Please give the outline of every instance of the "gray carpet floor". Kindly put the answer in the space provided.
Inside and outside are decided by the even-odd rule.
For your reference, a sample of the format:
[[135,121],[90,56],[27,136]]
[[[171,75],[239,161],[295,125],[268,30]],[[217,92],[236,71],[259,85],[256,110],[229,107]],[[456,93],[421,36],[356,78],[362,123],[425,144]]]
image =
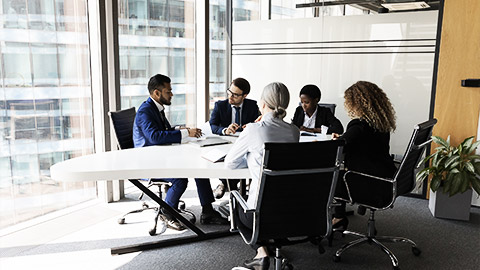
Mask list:
[[[409,245],[401,243],[388,243],[387,245],[395,254],[399,260],[401,269],[480,269],[480,208],[472,208],[470,222],[464,222],[433,218],[428,209],[428,201],[420,199],[402,197],[398,199],[393,210],[378,212],[376,219],[378,235],[390,235],[407,237],[415,241],[423,253],[418,257],[414,256]],[[253,257],[255,252],[244,243],[239,235],[203,242],[142,252],[131,261],[118,269],[230,269],[235,266],[241,265],[245,259]],[[343,238],[337,234],[332,247],[328,247],[326,241],[324,245],[326,250],[325,254],[319,254],[316,247],[308,243],[283,248],[283,254],[289,259],[296,269],[391,269],[390,259],[379,248],[366,244],[346,251],[342,256],[341,262],[335,264],[331,259],[335,251],[345,243],[356,238],[347,236]],[[349,217],[350,222],[349,229],[363,233],[366,228],[368,215],[362,216],[356,215]]]
[[[123,270],[156,269],[180,269],[223,270],[242,265],[243,261],[254,256],[256,252],[245,244],[239,235],[201,242],[116,256],[110,256],[109,248],[180,236],[168,229],[165,234],[150,237],[147,232],[152,223],[149,214],[140,214],[127,220],[128,224],[118,225],[115,220],[126,210],[138,206],[138,201],[126,198],[123,202],[110,204],[100,204],[88,209],[83,210],[80,221],[67,216],[41,224],[29,234],[26,230],[0,238],[0,269],[119,269]],[[427,200],[401,197],[397,201],[393,210],[379,212],[376,216],[378,235],[390,235],[407,237],[416,242],[422,251],[420,257],[413,256],[410,246],[402,243],[388,243],[387,245],[395,254],[399,260],[401,269],[480,269],[480,208],[471,208],[470,221],[466,222],[433,218],[429,211]],[[317,248],[309,243],[285,247],[282,254],[289,259],[296,269],[392,269],[390,260],[379,248],[367,244],[350,249],[343,254],[341,262],[334,263],[332,257],[337,248],[356,238],[336,235],[332,248],[324,241],[326,252],[319,255]],[[41,237],[46,230],[51,229],[58,223],[57,231],[67,230],[69,227],[80,226],[61,233],[57,238],[41,243],[31,242],[34,237]],[[355,215],[349,217],[350,222],[349,229],[363,233],[366,229],[368,215],[363,216]],[[200,207],[192,201],[187,201],[187,206],[199,216]],[[200,226],[204,231],[212,231],[229,228],[225,226]],[[196,190],[188,190],[184,197],[196,197]],[[185,230],[181,236],[193,234]],[[77,225],[83,220],[87,225]]]

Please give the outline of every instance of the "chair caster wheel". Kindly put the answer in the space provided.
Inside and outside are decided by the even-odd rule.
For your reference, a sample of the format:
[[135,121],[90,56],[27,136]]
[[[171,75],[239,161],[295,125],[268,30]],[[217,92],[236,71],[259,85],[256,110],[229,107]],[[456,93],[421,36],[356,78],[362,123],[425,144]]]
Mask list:
[[117,220],[118,224],[125,224],[125,218],[120,218]]
[[333,261],[336,262],[340,262],[341,261],[341,257],[336,255],[333,256]]
[[393,266],[393,270],[400,270],[400,267],[398,266]]
[[186,207],[184,202],[182,201],[180,202],[179,203],[179,207],[178,205],[179,209],[184,210],[185,210]]
[[156,233],[156,228],[152,228],[154,229],[149,230],[149,234],[150,236],[154,236]]
[[412,247],[412,252],[415,256],[419,256],[421,254],[421,250],[417,247]]
[[293,265],[291,264],[284,258],[282,261],[281,269],[284,270],[293,270]]

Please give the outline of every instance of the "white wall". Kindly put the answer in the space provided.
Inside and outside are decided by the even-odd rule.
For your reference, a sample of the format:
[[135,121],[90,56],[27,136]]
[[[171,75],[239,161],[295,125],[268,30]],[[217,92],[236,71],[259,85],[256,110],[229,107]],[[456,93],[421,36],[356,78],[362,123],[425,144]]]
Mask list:
[[337,17],[241,22],[233,23],[232,77],[244,77],[251,83],[252,91],[248,98],[258,99],[264,86],[273,81],[283,82],[290,90],[291,100],[286,119],[290,120],[299,101],[298,94],[304,84],[315,84],[320,87],[322,94],[321,103],[337,103],[336,115],[346,128],[349,119],[343,107],[343,91],[358,80],[366,80],[376,83],[387,93],[397,111],[397,131],[393,134],[391,142],[391,152],[402,156],[415,124],[427,120],[429,112],[438,11],[424,12]]

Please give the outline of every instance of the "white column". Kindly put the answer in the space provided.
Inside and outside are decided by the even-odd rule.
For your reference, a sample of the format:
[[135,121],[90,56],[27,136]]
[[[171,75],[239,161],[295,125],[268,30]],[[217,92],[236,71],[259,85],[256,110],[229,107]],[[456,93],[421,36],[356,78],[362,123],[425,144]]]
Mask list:
[[196,17],[196,69],[196,88],[197,126],[199,126],[206,122],[208,118],[209,90],[209,32],[209,0],[203,1],[196,1],[195,11]]
[[[118,29],[115,17],[117,13],[116,0],[99,0],[97,1],[88,1],[90,46],[91,62],[92,102],[94,125],[94,130],[95,152],[105,152],[115,148],[116,141],[112,140],[112,136],[108,111],[119,109],[119,79],[118,64],[114,47],[118,47],[114,41],[119,39],[116,35]],[[98,192],[98,196],[108,202],[120,199],[123,195],[123,182],[115,181],[103,181],[97,182]]]

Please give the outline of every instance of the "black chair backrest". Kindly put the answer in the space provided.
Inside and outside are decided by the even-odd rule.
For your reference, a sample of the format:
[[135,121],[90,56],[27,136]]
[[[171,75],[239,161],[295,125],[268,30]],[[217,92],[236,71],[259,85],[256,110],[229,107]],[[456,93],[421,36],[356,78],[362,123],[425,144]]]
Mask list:
[[[319,106],[327,108],[331,110],[332,114],[336,114],[335,113],[336,104],[324,103],[318,103]],[[300,107],[302,105],[300,101],[299,104]]]
[[322,103],[318,103],[319,106],[329,108],[331,111],[334,116],[335,114],[335,112],[336,104]]
[[109,112],[113,125],[117,140],[121,149],[128,149],[134,147],[133,138],[133,127],[136,114],[135,107],[133,107],[128,109],[116,111],[117,112]]
[[421,123],[415,126],[414,130],[406,151],[402,160],[399,168],[395,174],[394,178],[396,181],[396,197],[411,192],[415,187],[416,181],[415,174],[415,170],[417,165],[420,161],[422,159],[422,155],[426,147],[430,144],[433,127],[437,122],[436,118],[431,120]]
[[265,147],[263,168],[259,188],[259,195],[257,203],[258,219],[258,240],[277,239],[300,236],[326,236],[329,218],[328,208],[333,196],[344,144],[343,139],[317,142],[301,143],[266,143]]

